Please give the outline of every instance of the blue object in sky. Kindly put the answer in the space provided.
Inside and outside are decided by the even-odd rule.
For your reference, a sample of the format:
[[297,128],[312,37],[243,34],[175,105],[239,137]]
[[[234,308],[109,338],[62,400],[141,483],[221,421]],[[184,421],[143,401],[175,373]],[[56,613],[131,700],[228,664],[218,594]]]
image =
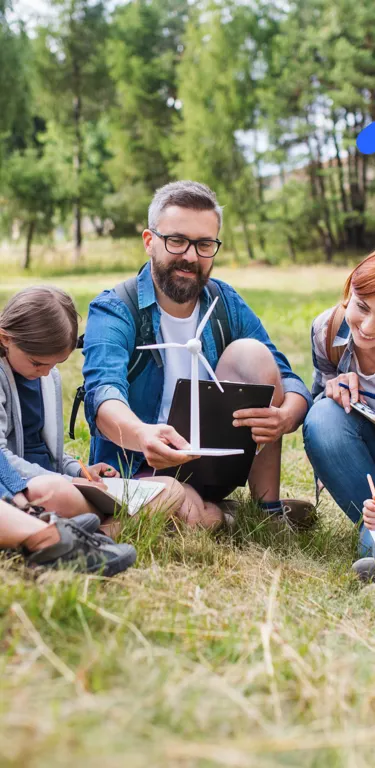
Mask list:
[[371,154],[375,153],[375,122],[373,122],[362,130],[357,137],[356,144],[359,151],[364,154]]

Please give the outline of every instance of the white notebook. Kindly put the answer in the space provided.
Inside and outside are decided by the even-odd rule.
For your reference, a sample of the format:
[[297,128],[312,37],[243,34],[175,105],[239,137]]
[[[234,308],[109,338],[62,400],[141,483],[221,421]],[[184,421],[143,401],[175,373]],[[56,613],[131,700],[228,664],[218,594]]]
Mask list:
[[104,481],[108,489],[101,489],[97,487],[88,485],[78,485],[76,486],[86,498],[104,514],[113,515],[115,508],[126,504],[129,516],[134,516],[140,509],[159,495],[166,487],[164,483],[138,479],[125,480],[122,478],[105,478]]

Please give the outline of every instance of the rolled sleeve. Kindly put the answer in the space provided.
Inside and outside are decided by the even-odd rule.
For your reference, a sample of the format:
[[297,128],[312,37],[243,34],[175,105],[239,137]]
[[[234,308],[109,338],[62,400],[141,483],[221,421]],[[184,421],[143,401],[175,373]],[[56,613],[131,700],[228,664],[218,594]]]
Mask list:
[[92,424],[90,424],[91,430],[91,434],[96,437],[100,437],[104,439],[107,439],[100,431],[96,425],[96,417],[99,407],[105,402],[111,400],[117,400],[123,403],[129,407],[128,399],[115,387],[111,385],[101,385],[85,398],[86,417],[88,418],[88,412],[92,420]]
[[313,399],[311,394],[302,380],[295,376],[286,376],[282,378],[282,382],[284,393],[293,392],[300,395],[304,397],[307,403],[309,410],[313,403]]

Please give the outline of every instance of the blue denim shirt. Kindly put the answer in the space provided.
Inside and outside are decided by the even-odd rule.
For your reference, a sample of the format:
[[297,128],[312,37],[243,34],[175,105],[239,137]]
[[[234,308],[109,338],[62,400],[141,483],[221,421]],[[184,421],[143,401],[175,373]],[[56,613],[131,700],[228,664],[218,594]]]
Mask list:
[[[163,367],[159,368],[152,357],[138,377],[129,385],[127,377],[128,366],[135,344],[135,325],[130,312],[124,302],[118,298],[114,290],[104,290],[90,305],[83,352],[85,359],[83,369],[86,393],[85,402],[85,412],[92,437],[91,442],[90,463],[104,461],[119,469],[120,461],[125,473],[129,469],[129,474],[135,474],[144,459],[143,453],[122,450],[104,437],[97,428],[95,422],[98,409],[102,403],[108,400],[118,400],[125,403],[144,423],[157,424],[163,392],[164,378]],[[216,280],[221,290],[228,314],[232,340],[243,338],[257,339],[268,347],[274,356],[282,377],[285,392],[296,392],[305,398],[309,407],[312,403],[311,395],[301,379],[293,373],[285,356],[276,349],[258,318],[234,289],[224,282]],[[137,278],[139,309],[151,307],[155,338],[160,341],[160,310],[157,303],[149,262]],[[215,371],[218,361],[216,347],[210,323],[205,326],[202,336],[203,353]],[[211,299],[206,287],[200,297],[200,320],[207,310]]]

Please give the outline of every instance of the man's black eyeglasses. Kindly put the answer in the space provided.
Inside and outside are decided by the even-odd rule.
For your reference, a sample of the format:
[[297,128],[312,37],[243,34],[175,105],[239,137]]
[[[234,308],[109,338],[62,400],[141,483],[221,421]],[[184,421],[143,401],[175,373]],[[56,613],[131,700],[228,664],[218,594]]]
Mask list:
[[207,238],[208,239],[198,239],[196,240],[188,238],[182,235],[163,235],[155,229],[150,228],[150,231],[160,238],[164,240],[166,250],[173,255],[182,255],[186,253],[191,245],[194,245],[197,255],[204,258],[213,258],[217,253],[222,243],[220,240]]

